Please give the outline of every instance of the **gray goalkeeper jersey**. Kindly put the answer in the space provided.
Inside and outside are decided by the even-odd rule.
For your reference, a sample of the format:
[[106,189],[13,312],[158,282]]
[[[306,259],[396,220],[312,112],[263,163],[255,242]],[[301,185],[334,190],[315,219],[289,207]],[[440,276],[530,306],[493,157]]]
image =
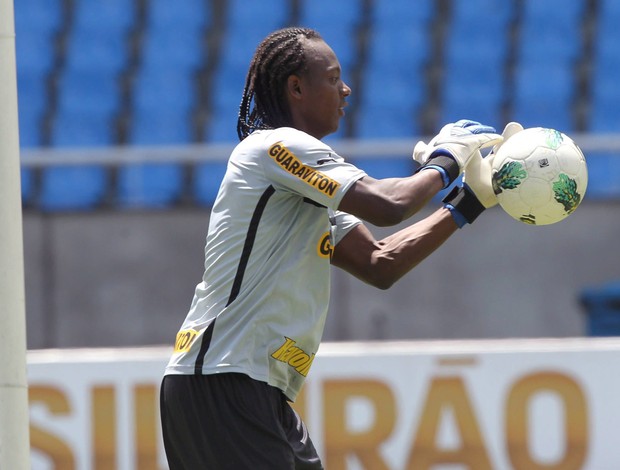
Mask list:
[[257,131],[242,141],[233,151],[211,214],[205,250],[205,272],[201,283],[197,285],[189,312],[176,338],[174,351],[165,374],[210,374],[224,372],[240,372],[281,389],[289,399],[294,401],[312,364],[322,336],[329,300],[330,278],[330,258],[333,248],[348,231],[360,222],[357,218],[336,210],[344,194],[359,179],[366,175],[363,171],[346,162],[327,145],[303,132],[292,128]]

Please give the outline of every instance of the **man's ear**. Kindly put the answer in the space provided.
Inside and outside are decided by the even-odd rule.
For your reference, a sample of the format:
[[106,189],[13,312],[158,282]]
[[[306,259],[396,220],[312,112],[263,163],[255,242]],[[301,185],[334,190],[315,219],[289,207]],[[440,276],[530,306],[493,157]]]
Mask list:
[[301,99],[302,89],[301,80],[299,76],[295,75],[290,75],[287,80],[287,93],[291,99]]

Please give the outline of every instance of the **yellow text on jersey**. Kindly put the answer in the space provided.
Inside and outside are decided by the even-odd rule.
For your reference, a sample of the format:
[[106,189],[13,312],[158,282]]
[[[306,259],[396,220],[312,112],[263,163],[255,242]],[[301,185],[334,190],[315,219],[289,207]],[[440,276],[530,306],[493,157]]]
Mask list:
[[270,147],[268,153],[282,168],[292,175],[300,179],[329,197],[333,198],[341,184],[330,178],[326,175],[304,164],[298,159],[296,155],[289,150],[281,143],[276,143]]
[[186,329],[178,332],[176,336],[175,346],[174,349],[174,353],[188,352],[192,344],[196,338],[199,332],[193,329]]
[[303,376],[306,377],[316,354],[308,354],[300,348],[296,346],[296,341],[292,339],[285,337],[285,342],[270,356],[279,361],[286,363]]

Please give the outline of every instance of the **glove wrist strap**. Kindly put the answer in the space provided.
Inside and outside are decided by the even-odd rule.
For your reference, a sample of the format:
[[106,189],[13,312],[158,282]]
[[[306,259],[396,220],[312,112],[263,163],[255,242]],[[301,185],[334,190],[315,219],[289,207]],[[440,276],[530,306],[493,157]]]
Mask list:
[[[450,209],[454,216],[454,211],[456,211],[465,219],[466,223],[471,224],[486,208],[481,204],[473,193],[466,187],[456,187],[441,201]],[[459,218],[455,216],[455,219],[461,228],[463,224],[459,224]]]
[[453,182],[457,179],[460,174],[460,170],[459,166],[457,162],[453,157],[446,154],[439,154],[439,155],[431,157],[423,166],[418,169],[419,172],[427,167],[438,167],[442,168],[445,172],[448,178],[448,183],[445,187],[449,186]]

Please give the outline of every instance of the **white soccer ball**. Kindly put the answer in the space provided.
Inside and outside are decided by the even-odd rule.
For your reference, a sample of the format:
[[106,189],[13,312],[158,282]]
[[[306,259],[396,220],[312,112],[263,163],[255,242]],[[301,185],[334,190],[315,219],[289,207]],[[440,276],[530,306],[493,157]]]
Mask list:
[[500,206],[513,218],[524,223],[536,225],[546,225],[559,222],[575,211],[583,199],[587,187],[588,175],[585,157],[579,147],[566,135],[556,130],[538,127],[525,129],[509,138],[500,148],[492,161],[493,175],[492,183]]

